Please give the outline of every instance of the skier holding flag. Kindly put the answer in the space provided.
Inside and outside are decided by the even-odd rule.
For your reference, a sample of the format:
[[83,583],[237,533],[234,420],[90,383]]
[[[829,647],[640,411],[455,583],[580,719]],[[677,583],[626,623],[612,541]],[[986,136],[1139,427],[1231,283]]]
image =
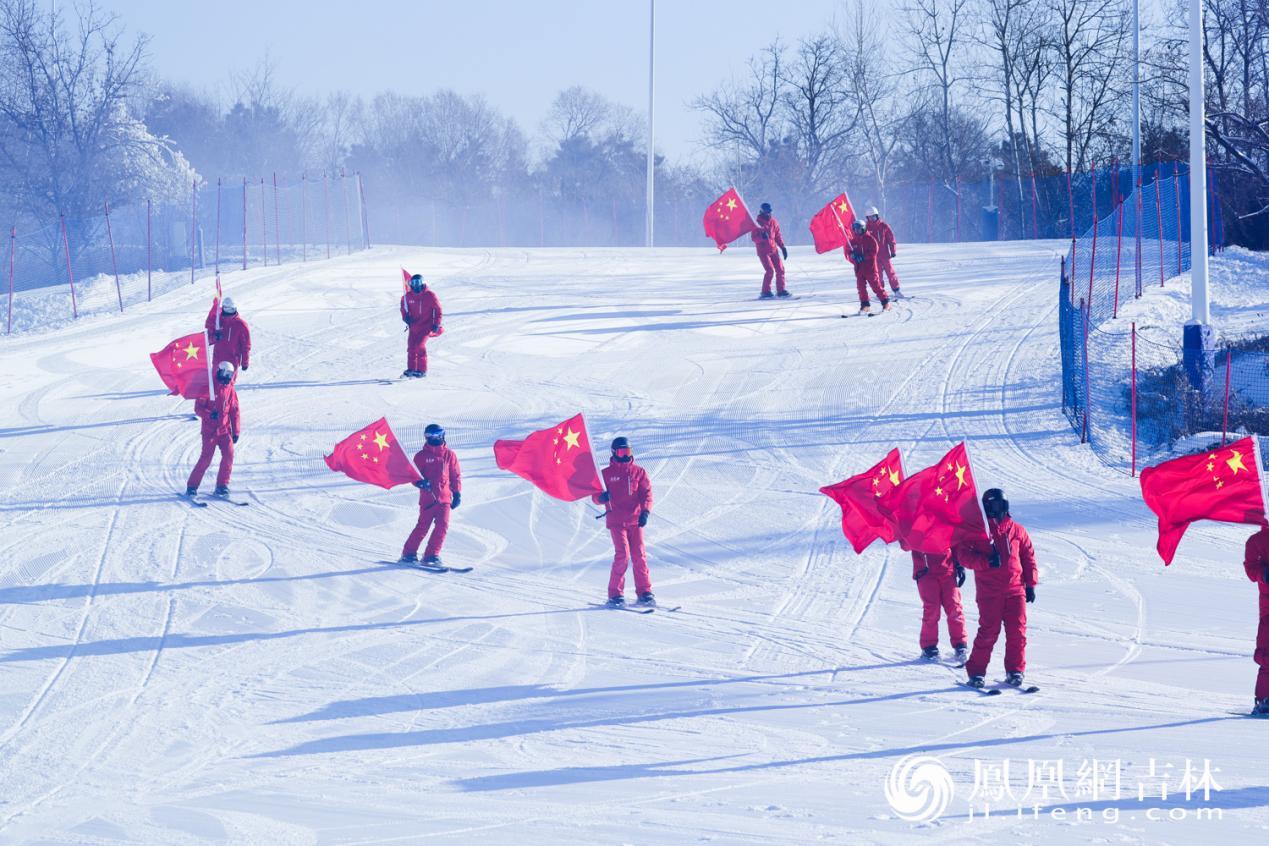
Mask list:
[[407,348],[407,367],[402,375],[406,377],[421,378],[427,375],[428,362],[426,345],[428,338],[442,333],[442,309],[438,297],[428,288],[420,274],[413,274],[408,281],[408,289],[403,295],[400,302],[401,318],[408,327]]
[[1247,577],[1258,585],[1259,597],[1259,622],[1254,659],[1259,668],[1255,688],[1252,716],[1269,717],[1269,522],[1262,524],[1261,529],[1246,541],[1244,564]]
[[233,378],[236,383],[238,372],[246,372],[249,368],[251,344],[250,330],[245,320],[240,316],[232,297],[218,297],[213,300],[212,307],[205,321],[205,328],[214,347],[213,368],[224,362],[233,364]]
[[[760,212],[756,219],[756,227],[750,234],[764,272],[760,298],[767,299],[774,296],[785,297],[791,296],[785,287],[785,271],[783,260],[787,260],[788,250],[782,238],[780,227],[773,215],[771,203],[763,202],[760,207]],[[771,284],[774,275],[777,293],[773,295]]]
[[877,262],[879,281],[883,283],[888,280],[895,299],[903,298],[900,288],[900,283],[893,267],[892,260],[897,254],[897,243],[891,227],[882,220],[878,209],[874,205],[868,209],[866,216],[866,230],[878,241],[879,249]]
[[863,221],[856,220],[853,224],[853,229],[849,251],[849,257],[854,265],[858,293],[860,301],[860,314],[870,314],[871,305],[868,293],[869,286],[881,302],[883,311],[889,311],[891,307],[889,299],[879,279],[878,262],[879,245],[876,239],[866,231],[866,227]]
[[192,498],[196,496],[203,477],[211,462],[216,450],[220,449],[221,457],[214,495],[223,498],[229,495],[228,486],[233,467],[234,449],[241,431],[238,399],[233,385],[234,377],[234,364],[223,360],[217,367],[210,397],[198,398],[195,404],[195,412],[201,421],[202,450],[187,483],[186,496]]
[[461,500],[461,468],[456,454],[446,446],[445,431],[439,424],[431,423],[424,429],[425,446],[415,454],[413,461],[420,475],[419,479],[413,483],[419,490],[419,519],[405,542],[400,562],[410,564],[418,563],[417,552],[424,538],[428,538],[421,567],[427,569],[445,569],[439,556],[447,534],[451,512],[459,507]]
[[638,606],[652,607],[656,604],[651,585],[642,530],[650,519],[652,504],[652,491],[647,472],[635,463],[628,439],[622,436],[612,440],[610,463],[602,472],[605,491],[592,496],[593,503],[607,505],[605,518],[614,546],[614,555],[608,588],[608,605],[616,607],[624,606],[625,573],[632,563]]

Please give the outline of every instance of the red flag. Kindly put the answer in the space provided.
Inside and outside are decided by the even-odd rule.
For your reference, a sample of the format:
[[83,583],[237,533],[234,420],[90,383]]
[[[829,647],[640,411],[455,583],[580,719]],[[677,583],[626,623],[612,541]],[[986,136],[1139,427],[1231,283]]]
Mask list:
[[880,539],[886,544],[896,540],[894,524],[877,509],[878,499],[892,490],[904,479],[901,457],[899,449],[892,449],[885,459],[867,471],[830,486],[821,487],[820,491],[841,505],[843,534],[850,541],[855,553],[860,553],[875,540]]
[[187,399],[209,398],[210,372],[210,360],[206,332],[198,332],[172,341],[160,351],[150,355],[151,360],[163,383],[169,388],[172,395],[179,395]]
[[714,240],[721,253],[729,243],[758,228],[743,201],[734,187],[729,189],[706,209],[703,220],[706,236]]
[[555,426],[533,433],[523,441],[499,440],[493,445],[497,467],[512,472],[529,481],[549,495],[565,501],[574,501],[604,490],[592,455],[583,416],[579,414]]
[[815,244],[816,252],[820,254],[839,248],[846,248],[850,243],[850,232],[855,219],[855,214],[846,193],[842,192],[838,197],[831,201],[811,219],[810,228]]
[[403,268],[401,268],[403,276],[403,292],[409,292],[409,285],[412,275],[408,271]]
[[1143,470],[1139,479],[1145,504],[1158,516],[1158,535],[1157,550],[1166,565],[1171,563],[1183,535],[1190,523],[1202,519],[1232,523],[1263,524],[1266,518],[1256,438],[1249,437],[1212,451],[1176,458]]
[[956,446],[936,464],[910,476],[877,502],[880,512],[894,521],[898,538],[906,549],[940,555],[956,544],[974,540],[986,542],[986,530],[965,443]]
[[340,441],[324,459],[330,469],[344,474],[357,481],[379,486],[388,489],[400,484],[411,483],[421,478],[417,469],[408,457],[390,428],[385,417],[380,419]]

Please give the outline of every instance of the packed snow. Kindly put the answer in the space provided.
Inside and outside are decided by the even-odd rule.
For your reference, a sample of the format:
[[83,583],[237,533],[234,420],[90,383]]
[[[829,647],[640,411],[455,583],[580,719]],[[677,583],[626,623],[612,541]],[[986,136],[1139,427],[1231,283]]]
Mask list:
[[[326,262],[251,270],[224,279],[253,333],[252,368],[239,379],[244,431],[231,486],[251,507],[194,509],[177,498],[200,447],[189,403],[165,394],[147,354],[202,326],[213,284],[204,279],[118,313],[0,339],[0,835],[2,843],[327,844],[448,843],[864,843],[955,842],[1262,843],[1269,820],[1264,723],[1235,715],[1251,707],[1258,594],[1241,569],[1245,526],[1195,525],[1167,570],[1154,553],[1155,526],[1133,479],[1080,444],[1059,411],[1056,296],[1059,242],[902,246],[896,265],[909,298],[883,316],[840,318],[858,306],[842,257],[791,250],[788,301],[757,301],[759,267],[750,249],[441,250],[387,247]],[[987,698],[960,685],[964,671],[917,660],[920,607],[907,554],[878,544],[854,556],[820,487],[867,468],[897,445],[911,473],[967,439],[979,487],[1002,486],[1035,543],[1042,575],[1029,627],[1028,678],[1043,690]],[[644,616],[590,607],[604,600],[611,545],[594,507],[551,500],[493,464],[492,441],[524,435],[583,411],[600,460],[610,437],[627,434],[654,487],[655,509],[647,530],[654,590],[665,609]],[[464,489],[443,556],[473,573],[432,575],[391,566],[418,512],[412,487],[383,491],[329,472],[321,458],[340,439],[384,414],[412,452],[428,422],[441,422],[464,465]],[[392,382],[406,362],[398,306],[401,266],[425,275],[446,306],[445,334],[431,343],[428,379]],[[911,755],[933,756],[955,787],[940,816],[915,823],[885,787],[893,769]],[[1121,795],[1088,790],[1093,761],[1116,764]],[[1008,793],[990,796],[991,775],[1009,762]],[[1208,794],[1185,795],[1206,760]],[[976,624],[971,577],[964,590],[968,623]],[[1000,643],[989,673],[1002,676]]]

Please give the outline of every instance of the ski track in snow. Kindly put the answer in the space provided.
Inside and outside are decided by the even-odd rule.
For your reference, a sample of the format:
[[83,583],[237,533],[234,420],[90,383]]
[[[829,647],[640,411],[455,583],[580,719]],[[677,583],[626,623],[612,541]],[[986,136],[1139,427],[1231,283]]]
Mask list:
[[[253,331],[252,368],[239,379],[244,422],[233,486],[252,506],[192,509],[177,498],[199,447],[186,403],[163,395],[146,354],[203,323],[211,280],[117,314],[0,342],[0,703],[0,842],[232,843],[615,842],[837,843],[983,840],[1225,843],[1264,836],[1269,794],[1260,784],[1262,726],[1224,714],[1250,700],[1254,593],[1239,569],[1243,529],[1195,526],[1167,573],[1153,556],[1154,524],[1130,480],[1082,448],[1060,414],[1055,305],[1057,243],[907,246],[898,263],[910,298],[876,318],[840,320],[855,291],[841,262],[794,249],[789,284],[803,299],[755,302],[757,261],[746,250],[437,250],[402,248],[225,276]],[[875,545],[857,557],[841,537],[836,509],[817,489],[864,468],[898,445],[909,473],[928,464],[967,438],[980,488],[1001,485],[1036,543],[1043,579],[1030,615],[1028,674],[1045,688],[1037,697],[973,697],[957,684],[964,672],[916,660],[920,605],[904,552]],[[1231,797],[1219,825],[1134,823],[1091,830],[1006,815],[966,826],[961,816],[915,827],[892,816],[881,787],[895,760],[920,751],[940,757],[967,793],[977,760],[1061,758],[1071,770],[1087,758],[1212,758]],[[682,611],[638,616],[587,607],[603,599],[612,547],[596,508],[552,500],[493,467],[491,441],[526,434],[583,410],[598,460],[615,434],[628,434],[653,481],[656,507],[647,531],[654,589]],[[335,441],[383,413],[412,454],[428,421],[443,422],[463,462],[465,503],[454,515],[444,557],[475,571],[437,576],[375,563],[394,558],[417,515],[413,488],[381,492],[328,472],[320,458]],[[396,309],[400,265],[425,274],[444,300],[446,333],[429,344],[429,378],[397,381],[404,339]],[[971,578],[963,592],[971,638],[977,621]],[[989,673],[1001,674],[1002,638]]]

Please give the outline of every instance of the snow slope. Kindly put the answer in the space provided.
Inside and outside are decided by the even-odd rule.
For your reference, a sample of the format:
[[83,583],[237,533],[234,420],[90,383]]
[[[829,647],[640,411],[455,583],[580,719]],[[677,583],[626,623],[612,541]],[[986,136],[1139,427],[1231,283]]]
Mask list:
[[[1074,842],[1261,843],[1269,820],[1263,724],[1227,713],[1250,706],[1257,590],[1241,574],[1242,527],[1196,526],[1166,572],[1153,552],[1154,528],[1132,481],[1082,448],[1058,411],[1055,271],[1060,243],[904,247],[897,266],[913,298],[880,318],[838,318],[854,297],[841,259],[794,249],[789,263],[794,302],[757,302],[757,263],[748,250],[435,250],[388,248],[319,264],[252,270],[225,279],[254,331],[253,365],[239,384],[245,426],[233,486],[252,506],[193,509],[176,499],[199,447],[187,403],[165,396],[146,354],[202,324],[210,280],[111,316],[0,342],[0,836],[7,843],[743,843]],[[910,472],[933,461],[967,437],[980,484],[1003,486],[1036,544],[1043,578],[1030,617],[1029,673],[1042,693],[981,698],[948,666],[914,662],[920,608],[907,559],[896,546],[852,554],[819,487],[867,467],[898,445]],[[625,433],[653,480],[657,508],[648,529],[656,594],[683,611],[642,616],[587,607],[603,599],[611,545],[592,508],[550,500],[494,466],[491,446],[581,411],[597,446]],[[464,464],[464,494],[444,557],[477,568],[468,576],[419,574],[376,563],[395,556],[416,515],[414,490],[378,491],[327,471],[321,457],[340,438],[385,413],[405,442],[418,446],[425,423],[441,421]],[[427,381],[380,384],[405,366],[396,308],[400,264],[428,275],[448,310]],[[893,766],[914,752],[935,755],[955,780],[955,798],[936,822],[902,821],[882,791]],[[1176,791],[1187,758],[1220,768],[1210,801],[1138,801],[1136,788],[1152,757]],[[991,819],[968,816],[975,775],[1009,758],[1015,797],[993,802]],[[1122,798],[1080,799],[1075,771],[1089,759],[1122,762]],[[1041,814],[1024,790],[1044,760],[1064,762],[1067,797],[1051,796]],[[1197,806],[1218,809],[1223,819],[1198,819]]]

